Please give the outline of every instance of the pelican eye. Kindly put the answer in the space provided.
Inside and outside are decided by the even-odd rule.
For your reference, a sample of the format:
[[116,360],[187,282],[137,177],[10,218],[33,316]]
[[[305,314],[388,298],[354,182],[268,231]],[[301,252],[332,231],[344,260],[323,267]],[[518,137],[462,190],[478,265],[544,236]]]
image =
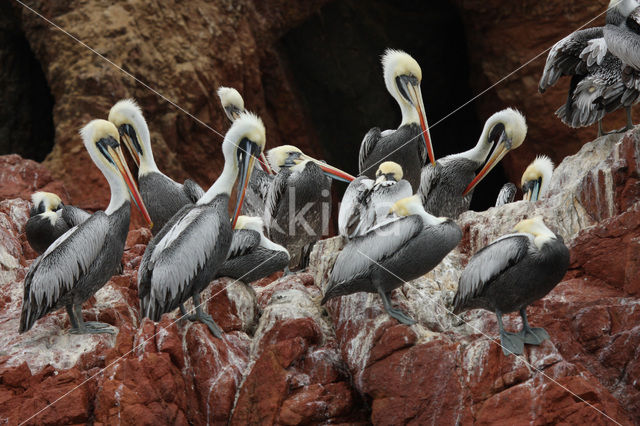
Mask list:
[[109,146],[113,149],[119,148],[119,144],[116,139],[109,135],[100,139],[96,141],[96,145],[99,151],[111,164],[116,165],[115,161],[113,159],[109,153],[107,147]]
[[291,167],[296,165],[301,156],[301,152],[292,151],[287,153],[288,157],[286,158],[283,166],[286,167]]

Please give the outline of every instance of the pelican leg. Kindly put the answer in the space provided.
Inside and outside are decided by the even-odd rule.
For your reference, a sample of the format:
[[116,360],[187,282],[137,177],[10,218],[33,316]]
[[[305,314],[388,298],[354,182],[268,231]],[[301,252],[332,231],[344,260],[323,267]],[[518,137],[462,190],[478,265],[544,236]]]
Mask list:
[[70,332],[72,334],[116,334],[115,329],[109,324],[98,322],[84,322],[82,316],[82,310],[81,305],[77,304],[73,304],[73,310],[76,321],[76,326],[71,329]]
[[180,312],[181,312],[181,316],[180,320],[185,320],[195,321],[196,319],[195,314],[188,314],[188,312],[185,307],[184,304],[181,303],[179,306]]
[[603,132],[602,123],[602,119],[598,120],[598,131],[597,136],[598,138],[604,135],[605,133]]
[[66,310],[70,319],[71,326],[72,330],[78,328],[78,323],[75,317],[75,315],[73,311],[73,305],[66,305]]
[[284,268],[284,272],[283,276],[286,276],[293,275],[293,273],[290,269],[288,265]]
[[391,301],[391,292],[385,292],[378,286],[378,292],[383,302],[384,307],[387,313],[401,323],[407,325],[412,325],[417,322],[400,310],[393,307]]
[[210,315],[206,314],[203,310],[200,302],[200,298],[199,294],[193,294],[193,301],[196,308],[196,313],[193,319],[188,318],[193,321],[198,320],[206,325],[214,336],[218,338],[222,338],[223,333],[222,329],[218,326]]
[[526,308],[522,308],[520,311],[523,323],[523,328],[520,334],[525,344],[540,345],[544,340],[549,339],[548,333],[542,328],[531,328],[528,322],[526,312]]
[[522,338],[519,333],[513,333],[505,331],[502,320],[502,312],[496,309],[496,314],[498,322],[501,342],[501,344],[504,355],[511,355],[509,354],[521,355],[524,350],[524,342]]
[[626,126],[626,130],[630,130],[633,129],[634,125],[632,119],[632,113],[631,106],[627,106],[626,108],[625,106],[626,112],[627,122]]

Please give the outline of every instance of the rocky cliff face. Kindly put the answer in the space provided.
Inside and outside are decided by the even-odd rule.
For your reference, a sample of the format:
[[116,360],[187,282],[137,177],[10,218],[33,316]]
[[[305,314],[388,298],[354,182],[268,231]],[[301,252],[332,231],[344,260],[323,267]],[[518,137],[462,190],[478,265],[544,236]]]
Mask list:
[[[208,310],[226,332],[222,340],[213,338],[204,325],[177,320],[176,313],[165,315],[161,322],[139,321],[135,271],[151,233],[143,227],[131,232],[126,244],[123,275],[114,277],[83,308],[85,318],[108,322],[120,330],[117,336],[76,336],[68,334],[68,319],[62,311],[48,315],[22,336],[17,334],[24,276],[35,254],[28,248],[23,231],[29,208],[21,191],[0,203],[0,421],[16,424],[27,419],[29,424],[91,423],[158,424],[334,423],[417,424],[489,423],[582,424],[637,423],[640,419],[640,312],[638,266],[640,262],[640,130],[591,141],[557,168],[549,198],[536,203],[518,202],[479,213],[467,212],[458,220],[465,233],[462,243],[434,271],[394,292],[394,302],[410,312],[419,322],[409,328],[387,317],[376,295],[358,294],[332,300],[323,308],[319,304],[326,277],[343,242],[337,238],[320,242],[314,250],[309,271],[284,278],[275,276],[250,285],[223,279],[214,282],[204,295]],[[474,310],[457,319],[446,310],[457,287],[457,280],[470,255],[525,217],[542,213],[547,224],[563,236],[571,249],[571,268],[564,280],[547,297],[528,308],[530,323],[547,328],[552,338],[539,347],[527,346],[523,358],[505,357],[497,344],[497,326],[493,314]],[[4,174],[18,187],[33,190],[56,182],[32,180],[38,166],[13,156],[0,159],[13,167]],[[517,315],[506,316],[506,327],[519,327]]]

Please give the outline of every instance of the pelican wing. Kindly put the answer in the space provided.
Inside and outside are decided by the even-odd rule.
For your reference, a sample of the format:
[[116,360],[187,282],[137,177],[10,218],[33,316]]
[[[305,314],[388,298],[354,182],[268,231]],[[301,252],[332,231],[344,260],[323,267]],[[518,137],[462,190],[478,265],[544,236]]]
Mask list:
[[364,137],[362,141],[360,146],[359,157],[359,169],[360,173],[363,173],[364,165],[366,160],[374,149],[377,143],[382,137],[380,129],[376,127],[374,127],[367,132]]
[[192,203],[196,203],[205,193],[201,186],[194,181],[190,179],[185,179],[183,186],[183,190]]
[[374,181],[364,176],[360,176],[350,183],[346,190],[340,205],[339,215],[338,220],[339,234],[347,238],[351,238],[358,234],[359,224],[369,209],[371,200],[369,196],[374,185]]
[[183,207],[152,240],[146,250],[140,265],[138,275],[139,294],[143,316],[156,320],[165,312],[171,311],[191,295],[190,285],[193,279],[204,267],[206,263],[216,250],[216,246],[221,243],[218,238],[221,225],[220,218],[216,210],[201,206],[191,206]]
[[[555,84],[560,77],[569,75],[582,74],[586,73],[587,69],[587,61],[583,60],[581,55],[588,59],[591,51],[587,50],[583,56],[583,51],[590,47],[595,51],[595,47],[600,47],[599,43],[590,45],[588,41],[603,37],[603,27],[597,27],[595,28],[589,28],[577,31],[562,39],[553,46],[548,55],[542,77],[539,83],[539,90],[542,94],[549,87]],[[595,53],[596,59],[600,53]]]
[[62,209],[62,217],[66,224],[70,227],[78,225],[84,222],[92,216],[92,215],[84,210],[74,206],[70,205],[65,205]]
[[270,232],[269,231],[272,227],[272,222],[276,217],[279,205],[288,185],[288,180],[291,174],[290,169],[283,169],[273,178],[267,196],[263,220],[269,237]]
[[367,275],[372,266],[383,261],[387,258],[393,256],[410,240],[419,234],[424,227],[422,219],[416,215],[405,216],[374,228],[365,234],[354,238],[346,245],[337,258],[332,271],[327,292],[331,288]]
[[437,187],[439,183],[441,174],[441,170],[442,166],[440,162],[441,161],[437,161],[435,166],[428,164],[422,168],[421,175],[420,185],[418,191],[421,197],[424,206],[429,198],[431,191]]
[[521,261],[533,243],[533,236],[525,233],[517,233],[503,236],[480,250],[472,257],[461,275],[457,292],[454,299],[454,312],[458,312],[468,301],[480,295],[485,287],[506,270]]
[[495,207],[499,207],[509,203],[513,202],[515,195],[517,191],[515,184],[509,182],[504,184],[497,198],[496,202]]
[[98,211],[81,224],[71,228],[50,245],[48,249],[39,257],[31,265],[24,281],[24,294],[20,325],[20,332],[28,330],[37,319],[56,307],[59,300],[73,289],[79,280],[88,270],[100,253],[104,244],[109,228],[109,220],[104,212]]
[[227,256],[228,259],[239,257],[245,255],[257,247],[260,242],[260,235],[257,231],[246,229],[238,229],[233,231],[231,243]]

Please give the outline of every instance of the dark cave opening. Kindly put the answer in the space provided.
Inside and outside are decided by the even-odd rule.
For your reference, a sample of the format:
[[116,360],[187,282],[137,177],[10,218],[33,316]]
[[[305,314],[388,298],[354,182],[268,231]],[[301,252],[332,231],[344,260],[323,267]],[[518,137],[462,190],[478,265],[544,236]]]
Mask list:
[[54,142],[53,107],[54,101],[40,64],[35,57],[21,29],[19,21],[14,12],[10,2],[0,2],[0,62],[2,66],[0,70],[0,155],[16,153],[25,158],[42,161],[52,149]]
[[[358,152],[362,138],[369,129],[376,126],[385,129],[396,128],[401,120],[400,110],[384,86],[380,56],[387,47],[405,50],[419,62],[423,71],[422,90],[436,158],[470,149],[477,142],[486,117],[478,117],[473,103],[463,108],[445,120],[437,122],[473,97],[469,82],[469,71],[466,39],[460,14],[456,7],[448,2],[417,2],[405,0],[393,2],[382,0],[347,0],[328,3],[305,22],[285,35],[280,41],[278,48],[281,56],[291,71],[308,116],[314,124],[318,139],[323,147],[326,161],[352,174],[357,174]],[[483,210],[494,205],[496,197],[506,178],[502,167],[498,166],[476,188],[471,208],[475,210]]]

